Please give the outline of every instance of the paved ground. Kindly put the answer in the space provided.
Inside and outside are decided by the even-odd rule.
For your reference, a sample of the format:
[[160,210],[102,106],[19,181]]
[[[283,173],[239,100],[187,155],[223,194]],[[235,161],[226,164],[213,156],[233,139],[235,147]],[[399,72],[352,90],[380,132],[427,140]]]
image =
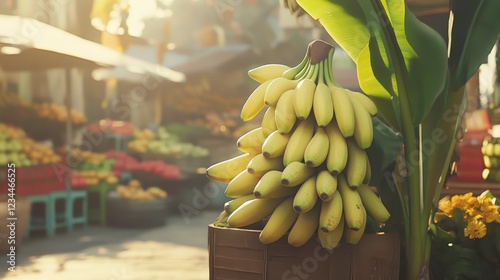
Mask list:
[[203,210],[185,219],[180,215],[169,216],[165,226],[151,229],[128,229],[98,226],[91,225],[86,229],[80,228],[71,233],[59,233],[53,238],[38,237],[25,241],[18,253],[16,272],[6,272],[6,261],[1,262],[0,279],[9,280],[158,280],[204,280],[208,278],[207,226],[217,217],[220,211],[213,210]]

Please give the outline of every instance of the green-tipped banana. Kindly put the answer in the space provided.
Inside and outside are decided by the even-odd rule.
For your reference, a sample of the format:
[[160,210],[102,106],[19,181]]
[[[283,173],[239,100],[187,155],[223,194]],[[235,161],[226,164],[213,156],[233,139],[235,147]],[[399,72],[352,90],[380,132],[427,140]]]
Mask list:
[[341,132],[344,137],[350,137],[354,135],[355,125],[354,110],[349,98],[345,92],[343,88],[336,86],[330,86],[331,93],[335,114],[336,121]]
[[275,120],[277,129],[280,133],[285,134],[290,132],[293,128],[297,119],[295,113],[293,106],[293,101],[295,90],[293,89],[284,92],[277,102],[276,106],[275,115]]
[[302,161],[304,158],[304,153],[310,140],[311,140],[314,134],[315,125],[313,117],[309,117],[307,120],[301,121],[293,132],[289,140],[284,153],[283,158],[283,164],[286,166],[293,162],[298,161]]
[[380,223],[384,223],[390,218],[390,214],[384,205],[379,198],[368,186],[364,185],[360,185],[357,190],[361,198],[363,204],[369,216],[370,216]]
[[295,89],[296,85],[298,84],[298,80],[291,80],[281,77],[280,77],[273,80],[269,84],[269,85],[266,90],[264,97],[264,103],[269,106],[275,106],[282,95],[284,93],[289,90],[291,90]]
[[297,85],[294,98],[294,110],[297,118],[301,120],[307,119],[310,114],[312,110],[314,96],[316,85],[314,81],[310,79],[305,79],[300,81]]
[[360,148],[365,149],[369,148],[371,146],[373,138],[373,128],[371,116],[365,108],[360,102],[355,99],[350,99],[354,110],[355,126],[354,132],[353,136],[357,143]]
[[269,216],[283,199],[251,199],[253,200],[246,201],[231,214],[228,219],[228,225],[231,227],[235,227],[239,228],[247,226],[256,223]]
[[246,195],[252,193],[260,178],[251,174],[245,169],[230,181],[226,187],[225,193],[226,197],[235,198]]
[[310,167],[305,164],[301,162],[292,162],[283,169],[281,181],[281,185],[288,187],[292,187],[300,185],[313,175],[315,171],[314,168]]
[[342,198],[339,192],[335,192],[333,199],[328,202],[322,202],[320,217],[319,222],[319,227],[322,231],[326,232],[330,232],[334,230],[339,224],[343,215],[343,205]]
[[265,82],[265,81],[274,79],[283,75],[283,73],[290,69],[290,67],[282,64],[267,64],[252,69],[248,71],[248,73],[249,77],[258,82],[261,83]]
[[265,113],[262,120],[261,125],[264,136],[267,137],[273,132],[277,130],[275,119],[275,106],[271,106],[270,108],[269,106]]
[[263,129],[260,127],[252,130],[242,135],[237,141],[237,147],[240,151],[251,154],[257,154],[262,152],[261,148],[266,138],[264,137]]
[[363,214],[364,210],[363,204],[360,196],[357,191],[350,188],[346,180],[341,173],[338,177],[338,190],[340,193],[342,200],[345,219],[346,223],[350,229],[355,231],[359,230],[363,226],[364,220]]
[[331,92],[327,85],[321,82],[319,82],[316,87],[313,103],[313,110],[317,125],[321,127],[327,126],[331,121],[335,115],[334,110]]
[[345,217],[341,216],[341,219],[337,227],[333,230],[329,232],[324,232],[323,230],[319,229],[318,230],[318,237],[320,241],[322,247],[328,250],[332,250],[336,248],[338,246],[343,235],[345,222],[344,223],[344,218]]
[[244,121],[248,121],[254,118],[265,106],[264,99],[267,88],[271,82],[270,80],[263,83],[256,88],[250,95],[244,104],[241,111],[241,119]]
[[329,138],[324,128],[318,127],[314,135],[308,144],[304,153],[304,160],[307,165],[313,167],[317,167],[325,161],[328,154],[329,144]]
[[288,243],[295,247],[299,247],[304,245],[315,233],[319,222],[320,206],[318,202],[313,209],[305,213],[301,213],[298,217],[293,226],[288,236]]
[[272,170],[262,176],[259,181],[254,188],[253,193],[256,198],[280,198],[292,195],[297,191],[296,188],[289,188],[281,185],[281,179],[282,171]]
[[327,156],[326,161],[326,165],[328,170],[332,175],[336,175],[341,173],[344,169],[347,163],[348,157],[348,150],[345,138],[344,138],[337,125],[333,120],[325,129],[329,139],[329,147]]
[[273,132],[267,137],[262,145],[262,154],[267,158],[274,158],[279,157],[284,155],[285,149],[291,136],[291,134],[282,134],[278,131],[277,130]]
[[345,90],[347,94],[350,99],[356,99],[362,104],[372,117],[377,115],[378,110],[376,104],[366,95],[362,93],[358,92],[350,91],[352,90],[345,89]]
[[293,225],[298,218],[298,214],[294,211],[292,206],[293,202],[293,197],[288,197],[279,204],[273,212],[270,217],[260,234],[259,239],[263,244],[267,244],[272,243],[278,240],[285,235],[285,234]]
[[266,173],[271,170],[282,170],[283,168],[282,158],[281,157],[275,158],[266,158],[263,154],[259,154],[254,157],[251,160],[248,164],[247,167],[248,172],[254,175],[255,176],[261,177]]
[[293,209],[298,213],[304,213],[308,212],[315,206],[318,199],[316,192],[316,176],[313,175],[306,180],[300,187],[294,197],[293,202]]
[[330,174],[328,170],[321,170],[318,174],[316,178],[316,191],[319,198],[323,201],[329,201],[334,198],[333,197],[334,195],[337,191],[337,177]]
[[365,208],[362,205],[361,211],[362,219],[362,223],[359,229],[355,230],[346,225],[344,228],[344,238],[347,244],[356,245],[361,239],[364,234],[365,228],[366,228],[366,224],[367,216]]
[[212,180],[225,183],[228,183],[241,172],[247,168],[248,164],[255,155],[249,154],[243,154],[233,158],[220,162],[209,167],[206,171],[207,176]]
[[356,188],[363,183],[366,176],[366,171],[367,163],[366,165],[367,156],[365,150],[361,149],[352,138],[347,139],[348,153],[348,159],[347,164],[345,170],[345,175],[348,183],[351,188]]
[[252,199],[255,199],[255,197],[252,192],[252,194],[241,196],[232,200],[228,201],[224,204],[224,209],[226,213],[230,214],[233,212],[243,204],[243,203]]

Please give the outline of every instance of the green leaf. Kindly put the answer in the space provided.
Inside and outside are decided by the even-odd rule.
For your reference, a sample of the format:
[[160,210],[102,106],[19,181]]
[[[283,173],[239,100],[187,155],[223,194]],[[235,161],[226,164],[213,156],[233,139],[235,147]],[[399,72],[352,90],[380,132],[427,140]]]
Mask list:
[[[315,19],[321,23],[332,37],[349,55],[357,63],[358,77],[362,90],[373,97],[385,121],[392,127],[400,128],[400,117],[397,99],[399,94],[397,82],[404,82],[408,93],[414,125],[420,124],[443,88],[445,80],[447,61],[446,46],[441,37],[433,30],[421,22],[411,13],[402,0],[360,0],[356,1],[342,0],[297,0],[298,4]],[[405,81],[396,81],[395,71],[405,71]],[[388,14],[386,20],[381,20],[380,15]],[[387,105],[392,104],[392,111]],[[386,34],[394,34],[393,38]],[[405,69],[395,69],[401,66]],[[401,57],[403,61],[396,61]]]
[[500,1],[494,0],[479,0],[473,1],[451,0],[451,8],[453,15],[453,26],[451,30],[451,41],[450,50],[449,67],[454,74],[454,88],[459,88],[464,85],[477,70],[481,64],[485,62],[488,55],[491,51],[499,36],[500,32],[500,25],[498,19],[500,12]]

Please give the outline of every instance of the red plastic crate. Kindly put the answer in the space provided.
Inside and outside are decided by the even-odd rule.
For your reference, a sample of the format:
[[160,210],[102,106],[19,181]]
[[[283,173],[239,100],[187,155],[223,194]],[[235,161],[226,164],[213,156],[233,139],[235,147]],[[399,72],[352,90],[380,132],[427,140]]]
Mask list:
[[[49,179],[35,181],[20,182],[16,180],[15,189],[15,194],[18,196],[41,195],[48,194],[55,191],[62,191],[66,190],[66,184],[64,179],[60,180],[57,178],[53,178]],[[0,194],[8,194],[7,182],[2,182],[2,186],[0,189]]]

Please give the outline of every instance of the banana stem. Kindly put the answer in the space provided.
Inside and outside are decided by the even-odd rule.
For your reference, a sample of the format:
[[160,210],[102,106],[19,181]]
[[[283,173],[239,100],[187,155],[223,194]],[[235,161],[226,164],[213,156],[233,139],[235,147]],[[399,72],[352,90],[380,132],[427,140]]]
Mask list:
[[319,71],[317,83],[319,84],[320,83],[324,83],[324,61],[321,61],[317,64],[319,64]]
[[318,65],[310,65],[310,67],[307,72],[304,78],[309,79],[311,79],[314,74],[315,70],[316,72],[317,66]]
[[302,68],[298,74],[293,77],[293,79],[297,80],[298,79],[304,78],[307,74],[308,73],[310,68],[311,68],[311,63],[310,65],[309,61],[306,61],[306,65]]
[[319,65],[315,65],[314,68],[313,75],[309,78],[313,81],[317,81],[316,80],[318,77],[319,69]]
[[327,73],[327,85],[330,86],[334,86],[338,87],[339,85],[335,79],[335,78],[333,75],[333,71],[332,66],[333,68],[333,55],[335,52],[335,48],[332,48],[328,54],[328,58],[325,66]]
[[309,62],[309,47],[302,61],[296,66],[288,70],[283,73],[282,77],[289,79],[294,79],[294,77],[298,75],[298,73],[302,71],[305,67],[306,68]]
[[332,67],[333,63],[333,57],[335,49],[333,48],[329,51],[327,62],[325,68],[326,66],[326,76],[327,84],[330,88],[330,86],[334,86],[338,87],[338,84],[335,79],[333,75],[333,71]]
[[311,64],[317,64],[327,59],[330,50],[335,47],[330,44],[322,40],[316,40],[312,42],[311,42],[308,48],[310,50],[309,52],[309,56]]

